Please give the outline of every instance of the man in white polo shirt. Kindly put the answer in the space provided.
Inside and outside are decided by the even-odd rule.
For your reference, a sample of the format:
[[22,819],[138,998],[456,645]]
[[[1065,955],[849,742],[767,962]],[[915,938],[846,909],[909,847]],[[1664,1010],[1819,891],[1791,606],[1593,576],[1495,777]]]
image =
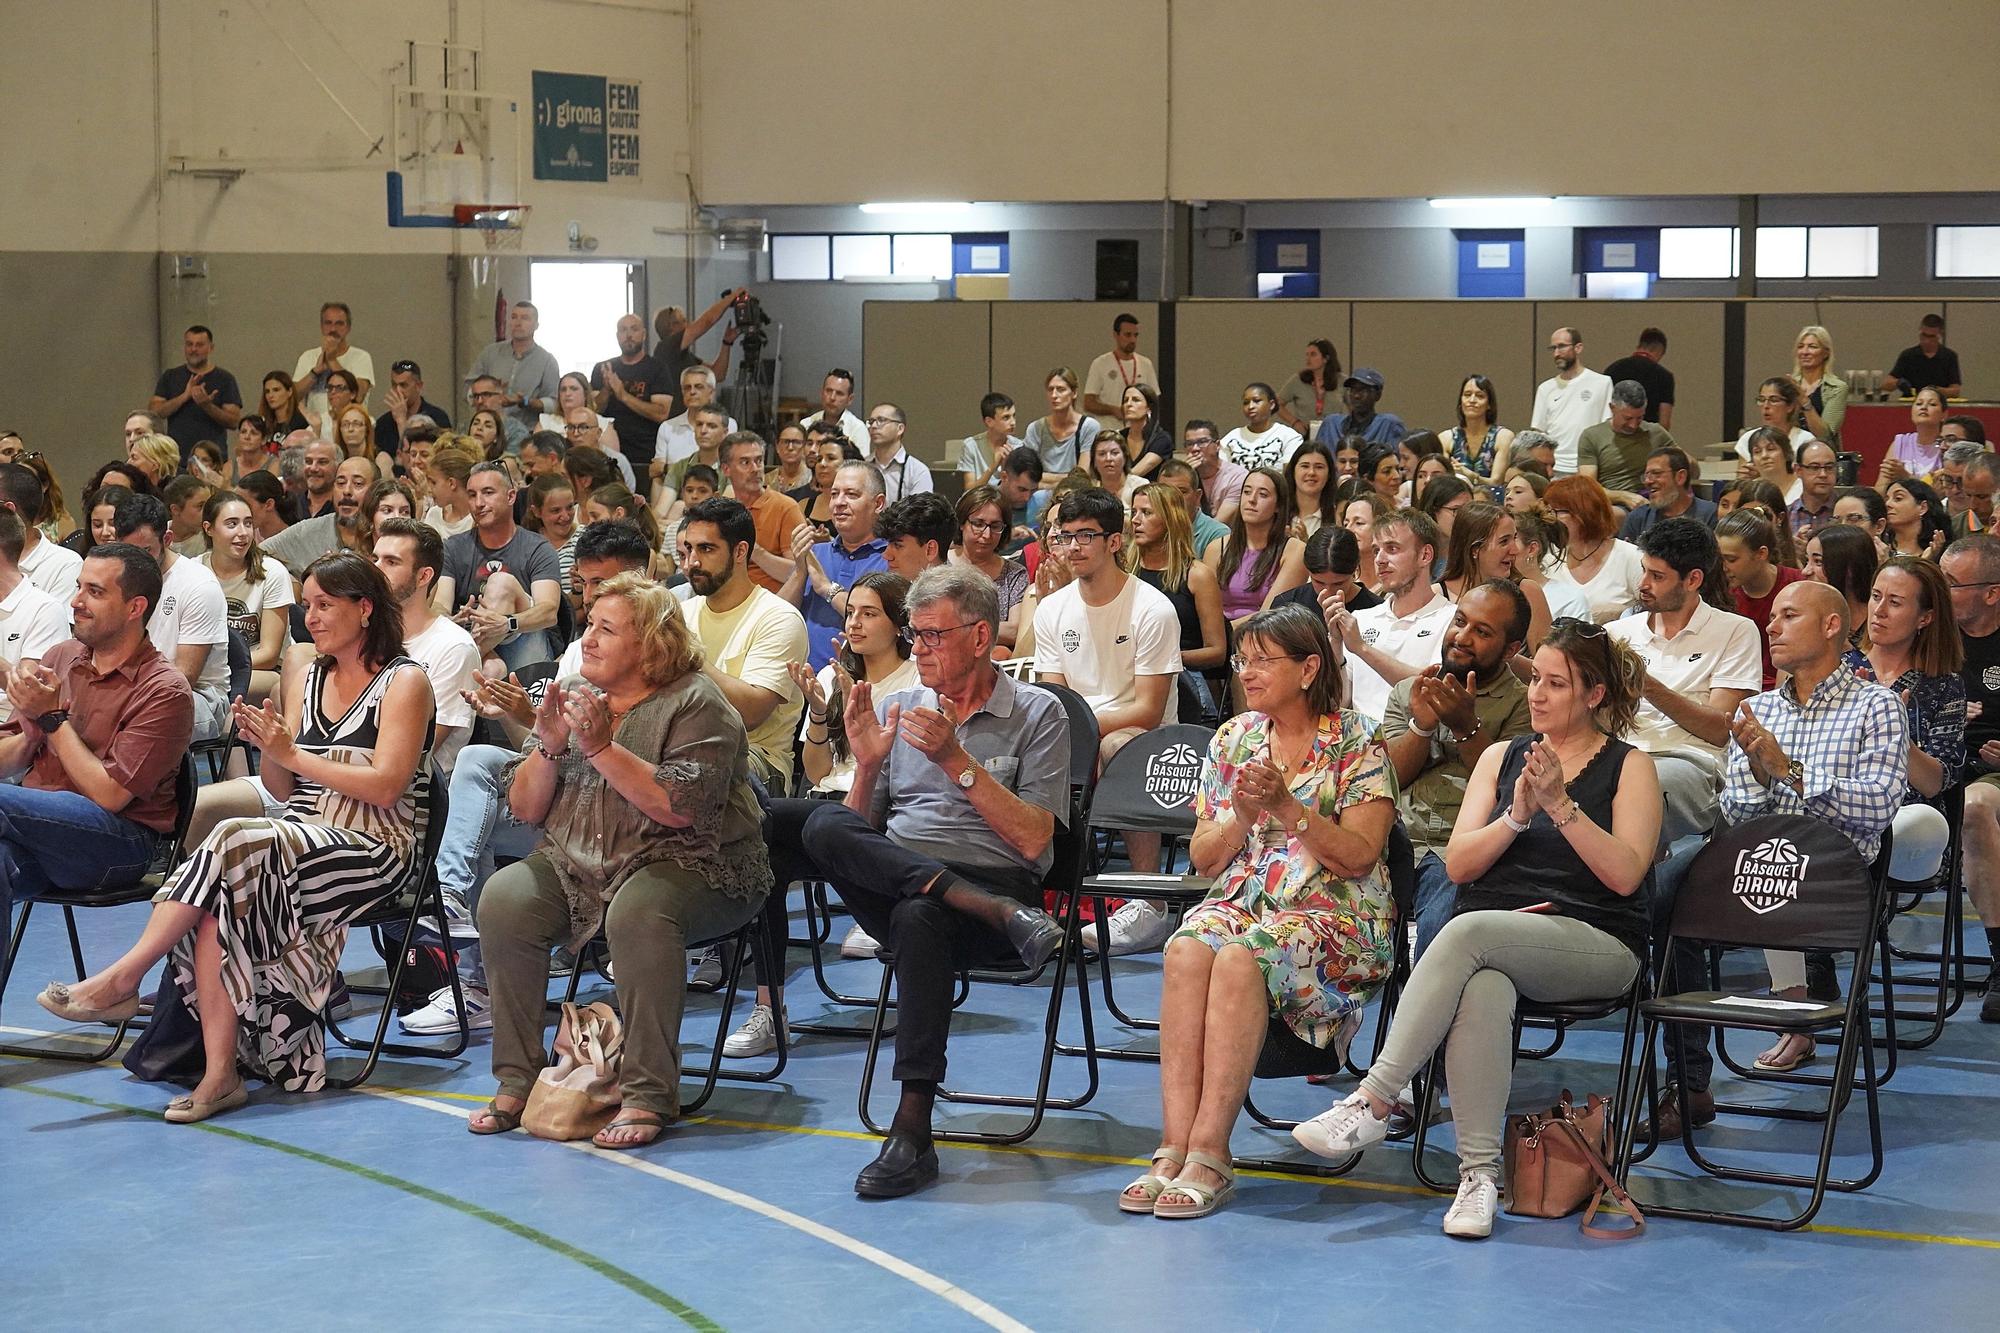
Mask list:
[[1762,640],[1755,624],[1746,617],[1711,606],[1701,595],[1717,567],[1718,543],[1706,525],[1691,516],[1657,522],[1640,537],[1643,570],[1637,599],[1645,615],[1625,617],[1608,625],[1609,635],[1628,644],[1647,665],[1643,699],[1627,740],[1653,757],[1667,808],[1660,838],[1663,846],[1692,833],[1706,833],[1714,826],[1731,723],[1741,702],[1762,689]]
[[1430,517],[1413,509],[1380,514],[1371,529],[1375,544],[1375,571],[1384,596],[1382,605],[1352,613],[1339,606],[1330,616],[1329,625],[1343,649],[1353,708],[1376,723],[1384,717],[1393,686],[1439,660],[1441,639],[1453,620],[1453,604],[1431,583],[1430,574],[1440,541],[1437,527]]
[[1537,386],[1530,426],[1556,440],[1556,472],[1560,475],[1572,475],[1577,469],[1579,437],[1586,428],[1609,419],[1611,380],[1603,374],[1589,369],[1582,362],[1583,344],[1580,332],[1572,327],[1560,327],[1551,334],[1549,348],[1557,374]]
[[[1037,679],[1073,689],[1088,702],[1100,723],[1099,770],[1126,744],[1146,731],[1178,721],[1176,687],[1181,668],[1179,616],[1165,594],[1124,571],[1119,558],[1124,536],[1124,507],[1115,495],[1093,487],[1064,499],[1059,525],[1047,538],[1049,549],[1065,553],[1076,578],[1041,603],[1034,616]],[[1115,955],[1159,948],[1174,925],[1162,905],[1134,898],[1111,917],[1109,949]],[[1161,839],[1157,833],[1125,831],[1123,837],[1134,872],[1159,873]]]
[[69,608],[30,582],[17,565],[24,539],[24,524],[14,511],[0,508],[0,723],[13,717],[13,705],[4,692],[4,683],[23,661],[38,662],[48,650],[71,637]]

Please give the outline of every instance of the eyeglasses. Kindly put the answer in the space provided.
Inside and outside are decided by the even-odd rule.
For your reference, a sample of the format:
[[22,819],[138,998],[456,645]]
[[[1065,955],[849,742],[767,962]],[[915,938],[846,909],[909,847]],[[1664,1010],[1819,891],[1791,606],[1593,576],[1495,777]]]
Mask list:
[[1778,396],[1758,396],[1755,401],[1758,406],[1772,406],[1787,405],[1788,400]]
[[865,423],[870,427],[885,427],[889,425],[904,424],[903,419],[896,417],[869,417]]
[[1109,534],[1100,530],[1078,530],[1049,533],[1045,543],[1052,548],[1067,545],[1086,545],[1093,540],[1108,538]]
[[900,631],[899,637],[905,644],[915,647],[919,642],[928,650],[935,651],[939,649],[946,634],[967,628],[985,622],[965,622],[958,625],[940,628],[920,629],[913,627],[906,627]]
[[1948,585],[1951,589],[1986,587],[2000,585],[2000,581],[1960,581],[1947,579]]
[[1005,531],[1007,526],[1004,522],[979,520],[968,520],[965,526],[972,531],[991,534]]
[[1551,632],[1561,629],[1585,638],[1599,638],[1608,635],[1605,627],[1589,620],[1577,617],[1566,616],[1553,619],[1550,623]]
[[598,425],[594,422],[584,422],[582,423],[567,423],[564,427],[564,433],[568,435],[581,435],[597,429]]
[[1297,655],[1277,655],[1253,658],[1238,654],[1229,657],[1229,666],[1239,674],[1252,669],[1261,670],[1269,669],[1273,664],[1280,661],[1294,661],[1303,660]]

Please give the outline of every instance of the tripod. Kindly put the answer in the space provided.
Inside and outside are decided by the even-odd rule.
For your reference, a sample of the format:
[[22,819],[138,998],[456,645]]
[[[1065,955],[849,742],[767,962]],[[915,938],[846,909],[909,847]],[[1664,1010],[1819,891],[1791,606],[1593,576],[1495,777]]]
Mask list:
[[777,342],[783,326],[772,324],[768,333],[762,327],[753,333],[748,331],[738,340],[741,355],[730,381],[723,389],[727,409],[745,430],[754,431],[768,441],[774,437],[779,359],[772,345]]

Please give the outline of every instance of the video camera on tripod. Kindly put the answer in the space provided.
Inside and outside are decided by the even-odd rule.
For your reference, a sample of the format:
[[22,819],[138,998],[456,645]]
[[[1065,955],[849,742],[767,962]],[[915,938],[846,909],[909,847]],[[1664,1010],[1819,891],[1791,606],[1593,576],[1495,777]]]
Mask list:
[[[733,305],[732,312],[743,364],[754,364],[762,360],[769,336],[764,330],[771,322],[758,297],[743,288]],[[730,293],[726,291],[720,294],[726,296]]]

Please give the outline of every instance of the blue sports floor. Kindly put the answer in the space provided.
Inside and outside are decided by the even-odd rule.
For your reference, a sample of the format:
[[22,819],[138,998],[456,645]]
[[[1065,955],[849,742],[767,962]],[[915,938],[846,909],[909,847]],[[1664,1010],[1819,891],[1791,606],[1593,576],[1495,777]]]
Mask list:
[[[462,1120],[491,1090],[483,1042],[457,1061],[390,1060],[367,1091],[294,1098],[258,1092],[250,1106],[200,1127],[169,1126],[157,1114],[176,1089],[134,1082],[119,1068],[0,1058],[0,1321],[9,1329],[517,1327],[766,1329],[1421,1328],[1448,1316],[1482,1329],[1992,1328],[2000,1284],[2000,1029],[1977,1022],[1975,999],[1930,1051],[1909,1054],[1883,1097],[1890,1156],[1883,1180],[1862,1196],[1832,1195],[1811,1231],[1785,1235],[1661,1220],[1641,1239],[1608,1244],[1579,1237],[1575,1221],[1501,1220],[1493,1240],[1471,1245],[1439,1234],[1445,1201],[1415,1185],[1405,1145],[1375,1149],[1348,1178],[1327,1182],[1279,1172],[1250,1174],[1219,1215],[1187,1223],[1121,1215],[1115,1197],[1157,1141],[1157,1071],[1154,1065],[1106,1061],[1094,1103],[1051,1118],[1024,1148],[941,1147],[943,1180],[910,1199],[864,1202],[850,1184],[877,1146],[856,1119],[860,1042],[802,1036],[781,1084],[724,1084],[702,1114],[637,1154],[466,1133]],[[951,1048],[953,1083],[1030,1088],[1045,991],[979,986],[958,1016]],[[1584,1030],[1552,1061],[1519,1065],[1514,1108],[1546,1106],[1561,1087],[1609,1090],[1615,1035]],[[57,913],[36,916],[0,1020],[11,1040],[56,1026],[30,999],[45,979],[70,976]],[[1760,1187],[1693,1182],[1677,1148],[1637,1173],[1643,1197],[1760,1199]],[[84,914],[86,958],[102,959],[134,937],[143,908]],[[1817,1128],[1754,1122],[1709,1133],[1715,1144],[1791,1145],[1794,1166]],[[1294,1116],[1320,1111],[1340,1089],[1259,1083],[1265,1109]],[[1157,957],[1120,962],[1121,998],[1143,1013],[1157,994]],[[688,1059],[703,1058],[719,996],[691,998]],[[1244,1119],[1238,1154],[1298,1153]],[[833,963],[842,989],[873,992],[877,963]],[[1858,1097],[1835,1174],[1849,1174],[1864,1140]],[[793,984],[794,1017],[811,1019],[823,1003],[806,972]],[[1058,1058],[1057,1091],[1080,1086],[1082,1061]],[[1000,1116],[945,1106],[940,1115],[996,1124]],[[893,1084],[881,1082],[876,1110],[892,1110]]]

